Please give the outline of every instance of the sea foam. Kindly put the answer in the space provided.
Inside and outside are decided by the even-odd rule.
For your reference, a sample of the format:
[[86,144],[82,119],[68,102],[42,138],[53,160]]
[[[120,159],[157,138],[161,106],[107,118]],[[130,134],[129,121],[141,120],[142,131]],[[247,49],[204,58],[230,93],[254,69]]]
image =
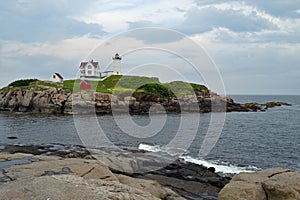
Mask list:
[[[179,155],[178,159],[179,158],[183,159],[184,161],[200,165],[207,167],[211,167],[215,168],[215,172],[225,174],[234,174],[242,172],[253,172],[258,170],[260,169],[254,166],[240,166],[233,164],[229,163],[225,163],[218,160],[207,160],[199,158],[194,158],[190,156],[186,155]],[[139,144],[139,149],[151,152],[163,152],[167,153],[171,155],[177,155],[173,152],[175,151],[170,151],[166,148],[157,145]]]

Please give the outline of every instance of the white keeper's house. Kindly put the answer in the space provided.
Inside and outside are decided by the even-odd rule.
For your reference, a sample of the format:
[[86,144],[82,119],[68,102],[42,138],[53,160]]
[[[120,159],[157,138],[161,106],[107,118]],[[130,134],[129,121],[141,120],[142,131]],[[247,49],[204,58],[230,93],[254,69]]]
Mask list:
[[91,60],[92,61],[85,62],[81,62],[80,67],[80,78],[83,79],[97,79],[97,81],[100,77],[100,70],[99,63],[95,61]]
[[118,75],[120,74],[121,64],[121,58],[118,53],[112,58],[113,60],[113,71],[100,71],[100,67],[99,62],[92,60],[86,62],[86,61],[80,63],[80,79],[85,80],[96,80],[96,81],[107,77],[111,75]]

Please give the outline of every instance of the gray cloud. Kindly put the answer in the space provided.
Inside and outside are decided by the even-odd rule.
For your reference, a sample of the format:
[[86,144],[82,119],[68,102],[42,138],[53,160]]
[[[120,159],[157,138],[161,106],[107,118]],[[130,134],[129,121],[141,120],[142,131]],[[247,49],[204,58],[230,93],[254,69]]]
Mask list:
[[282,31],[260,32],[246,32],[234,33],[227,30],[216,29],[213,33],[212,33],[216,41],[225,43],[229,44],[240,43],[270,43],[274,42],[283,44],[285,43],[296,44],[300,42],[300,35],[296,32],[288,32]]
[[240,12],[231,10],[220,10],[214,7],[210,7],[206,8],[198,9],[200,8],[194,8],[188,11],[186,15],[186,19],[177,29],[185,33],[190,34],[202,33],[205,32],[210,31],[214,28],[223,27],[235,32],[255,32],[260,31],[265,29],[269,29],[273,30],[277,29],[277,26],[269,21],[258,16],[254,13],[248,16],[247,16]]
[[246,2],[253,5],[258,8],[265,11],[270,14],[277,17],[289,17],[298,18],[300,17],[300,13],[297,13],[296,10],[300,9],[300,1],[298,0],[291,1],[283,0],[264,1],[258,0],[247,0]]
[[151,21],[141,20],[143,21],[128,22],[126,23],[129,25],[129,29],[143,28],[146,27],[152,27],[157,26]]
[[147,44],[167,43],[178,41],[184,38],[184,36],[178,33],[174,32],[175,33],[170,35],[170,31],[167,31],[163,29],[155,28],[143,28],[132,31],[128,32],[129,33],[124,36],[134,38],[137,40],[140,40]]
[[[0,6],[0,20],[1,28],[0,37],[4,40],[14,40],[24,42],[31,42],[54,41],[82,35],[86,34],[99,35],[103,34],[102,26],[95,24],[87,24],[68,17],[74,13],[72,4],[68,4],[63,1],[54,2],[50,1],[1,1]],[[73,8],[77,10],[78,5]]]
[[[289,0],[291,1],[283,0],[264,1],[260,0],[246,0],[242,1],[238,0],[233,0],[233,1],[241,3],[242,2],[246,3],[247,5],[251,5],[274,16],[279,17],[287,17],[298,18],[300,17],[300,13],[295,12],[300,8],[300,4],[299,0]],[[222,0],[196,0],[195,2],[200,6],[218,3],[226,3],[226,1]]]

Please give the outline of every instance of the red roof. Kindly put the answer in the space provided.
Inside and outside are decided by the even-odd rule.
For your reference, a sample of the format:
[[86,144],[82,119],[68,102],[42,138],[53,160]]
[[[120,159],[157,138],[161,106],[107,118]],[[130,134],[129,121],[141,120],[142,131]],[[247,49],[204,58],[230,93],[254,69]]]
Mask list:
[[96,68],[98,66],[98,62],[95,62],[92,60],[88,62],[82,62],[81,61],[80,68],[84,68],[88,63],[90,63]]
[[55,73],[55,75],[61,79],[63,79],[63,78],[59,73]]

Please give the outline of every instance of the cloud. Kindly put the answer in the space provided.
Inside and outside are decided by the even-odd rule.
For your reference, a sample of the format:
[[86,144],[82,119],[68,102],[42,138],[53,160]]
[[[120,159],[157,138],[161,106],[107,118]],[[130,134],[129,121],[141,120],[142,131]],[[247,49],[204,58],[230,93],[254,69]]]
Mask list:
[[137,29],[133,31],[129,31],[129,32],[124,34],[128,37],[136,38],[134,39],[140,40],[147,44],[162,43],[167,43],[181,40],[182,38],[183,40],[184,35],[179,34],[173,31],[169,31],[165,29],[159,28],[140,28],[142,29]]
[[187,12],[186,19],[178,29],[186,32],[189,34],[195,34],[197,35],[202,34],[207,40],[208,38],[214,42],[239,43],[268,43],[272,42],[279,43],[299,43],[300,39],[300,35],[298,33],[300,30],[300,18],[292,18],[273,15],[267,12],[270,8],[265,10],[262,8],[267,7],[267,4],[260,4],[257,7],[258,1],[249,2],[251,1],[232,1],[224,3],[224,1],[214,0],[216,1],[198,1],[198,6]]
[[185,21],[179,26],[177,28],[181,31],[188,34],[196,34],[210,31],[216,28],[225,28],[230,30],[234,32],[258,32],[264,30],[275,30],[278,28],[276,24],[254,12],[246,13],[245,10],[236,10],[223,6],[228,6],[231,4],[225,4],[217,6],[207,6],[200,8],[195,7],[187,12]]
[[299,1],[295,0],[296,1],[279,0],[275,0],[271,2],[267,1],[255,0],[248,0],[245,2],[251,3],[258,8],[264,10],[272,15],[276,16],[277,17],[298,18],[300,17],[300,14],[296,12],[300,7],[300,5]]
[[132,22],[130,21],[126,23],[130,26],[127,28],[132,29],[141,28],[150,27],[154,27],[158,26],[151,21],[145,20],[141,20],[143,21],[134,21]]
[[104,34],[103,27],[98,24],[89,24],[75,20],[71,16],[74,11],[72,11],[73,6],[69,7],[66,1],[58,1],[55,3],[52,1],[15,1],[2,1],[0,8],[0,21],[1,27],[0,38],[4,40],[12,40],[24,42],[33,42],[54,41],[80,36],[87,34],[102,35]]
[[[293,19],[292,21],[286,21],[286,24],[288,27],[290,23],[299,24],[298,27],[295,25],[285,29],[273,30],[262,30],[258,32],[235,32],[227,28],[213,28],[210,32],[201,33],[203,40],[208,40],[216,42],[226,43],[230,45],[231,44],[240,44],[255,43],[259,43],[262,45],[270,43],[278,43],[285,44],[285,43],[292,44],[299,44],[300,39],[300,35],[298,33],[300,30],[300,20]],[[199,38],[199,34],[198,35]]]
[[[290,0],[274,0],[270,2],[271,1],[251,0],[242,0],[244,1],[236,0],[232,0],[227,2],[228,3],[241,3],[241,2],[248,5],[251,5],[256,8],[276,17],[291,18],[298,18],[300,17],[300,13],[296,11],[300,9],[300,6],[299,1],[295,0],[296,1]],[[222,4],[226,1],[222,0],[197,0],[195,1],[198,6],[202,6],[216,4]]]
[[113,1],[107,0],[104,4],[100,2],[83,15],[76,18],[78,20],[82,21],[86,23],[94,23],[103,25],[105,31],[110,32],[119,32],[129,29],[131,24],[133,26],[149,21],[157,26],[164,27],[171,27],[175,24],[179,24],[184,18],[184,12],[189,9],[195,4],[193,0],[180,1],[182,0],[173,0],[171,4],[169,0],[158,0],[150,1],[138,0],[132,1],[128,0],[120,2],[121,1]]
[[37,56],[35,55],[44,56],[51,56],[62,59],[67,60],[75,60],[86,57],[90,52],[93,49],[103,41],[103,39],[97,38],[90,38],[89,35],[85,35],[85,36],[62,40],[56,42],[32,43],[28,43],[9,41],[4,41],[0,42],[1,46],[0,47],[1,58],[18,58],[21,56]]

